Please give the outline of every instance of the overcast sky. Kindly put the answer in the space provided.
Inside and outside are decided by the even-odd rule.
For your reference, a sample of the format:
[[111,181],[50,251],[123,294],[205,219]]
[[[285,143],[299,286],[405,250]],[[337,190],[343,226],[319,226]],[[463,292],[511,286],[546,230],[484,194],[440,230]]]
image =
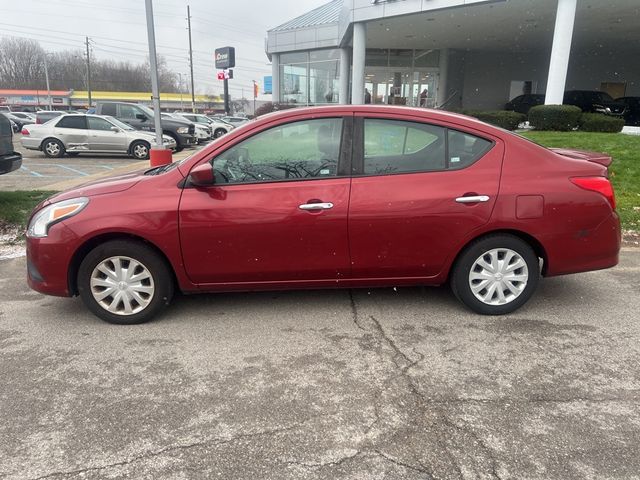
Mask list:
[[[267,30],[328,2],[323,0],[153,0],[158,54],[164,56],[173,70],[182,74],[182,82],[188,82],[189,76],[186,7],[191,6],[195,85],[197,93],[222,93],[222,82],[217,80],[212,51],[226,45],[236,47],[236,66],[230,85],[232,96],[252,98],[252,80],[260,81],[261,89],[263,76],[271,74],[271,67],[264,51],[264,44]],[[148,52],[144,0],[0,0],[0,36],[26,37],[38,40],[45,49],[52,51],[71,49],[84,49],[84,37],[88,35],[92,41],[92,52],[95,57],[144,62]]]

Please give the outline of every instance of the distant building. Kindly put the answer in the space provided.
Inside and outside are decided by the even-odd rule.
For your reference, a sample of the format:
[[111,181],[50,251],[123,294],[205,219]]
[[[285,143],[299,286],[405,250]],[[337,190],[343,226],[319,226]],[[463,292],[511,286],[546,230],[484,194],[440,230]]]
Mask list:
[[268,31],[266,52],[272,63],[273,101],[306,105],[333,103],[364,103],[367,89],[373,103],[389,103],[413,105],[444,106],[474,109],[500,109],[511,98],[524,93],[544,93],[548,104],[561,104],[565,89],[605,90],[614,97],[640,95],[640,5],[638,0],[446,0],[335,0]]
[[[49,109],[49,96],[47,90],[5,90],[0,90],[0,105],[6,105],[15,110]],[[78,108],[89,108],[88,91],[80,91],[66,90],[64,91],[50,91],[52,109],[58,110],[68,110]],[[92,91],[92,104],[99,100],[124,101],[152,105],[150,92],[122,92]],[[161,109],[169,111],[180,110],[191,110],[191,95],[186,93],[160,93]],[[219,96],[195,95],[195,106],[198,111],[224,111],[223,100]]]

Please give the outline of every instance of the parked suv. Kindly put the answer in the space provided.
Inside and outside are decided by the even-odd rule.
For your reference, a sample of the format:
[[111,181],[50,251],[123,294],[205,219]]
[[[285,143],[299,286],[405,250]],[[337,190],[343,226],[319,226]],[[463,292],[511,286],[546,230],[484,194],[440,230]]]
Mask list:
[[[115,118],[129,125],[138,130],[151,131],[155,131],[154,122],[154,112],[146,106],[138,104],[123,102],[98,102],[95,108],[95,113],[101,115],[107,115]],[[195,127],[191,122],[170,118],[162,118],[161,123],[164,135],[172,137],[176,142],[176,151],[180,151],[186,147],[198,143],[194,134]]]
[[14,151],[12,138],[13,134],[10,120],[3,115],[0,115],[0,174],[5,174],[20,168],[22,164],[22,155]]
[[616,102],[624,103],[626,105],[625,116],[625,125],[634,126],[640,126],[640,97],[623,97],[616,99]]
[[602,113],[615,116],[623,116],[625,112],[626,107],[624,103],[615,101],[608,93],[600,91],[578,90],[566,91],[564,95],[563,104],[578,106],[583,112],[598,113]]

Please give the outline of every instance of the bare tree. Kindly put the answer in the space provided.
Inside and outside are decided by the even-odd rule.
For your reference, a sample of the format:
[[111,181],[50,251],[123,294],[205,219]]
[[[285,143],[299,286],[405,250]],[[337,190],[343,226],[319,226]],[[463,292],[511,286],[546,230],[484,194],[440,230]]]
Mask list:
[[7,88],[21,89],[30,88],[40,88],[44,83],[44,63],[43,63],[45,52],[38,42],[34,40],[7,37],[0,39],[0,83]]
[[[0,88],[21,89],[46,89],[44,73],[44,49],[34,40],[8,37],[0,40]],[[149,60],[141,65],[126,61],[98,60],[92,57],[92,72],[91,85],[93,90],[118,91],[151,91]],[[82,50],[69,50],[50,54],[47,62],[51,89],[65,90],[87,90],[86,59]],[[176,75],[168,66],[165,58],[158,56],[159,81],[161,92],[179,92],[179,87]]]

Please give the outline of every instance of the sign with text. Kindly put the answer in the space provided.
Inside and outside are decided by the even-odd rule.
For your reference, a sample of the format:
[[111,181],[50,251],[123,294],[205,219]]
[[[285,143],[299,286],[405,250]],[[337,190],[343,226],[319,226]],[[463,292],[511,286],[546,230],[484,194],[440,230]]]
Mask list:
[[263,93],[266,94],[272,94],[272,76],[264,76],[263,81],[263,85],[264,85],[263,89]]
[[215,57],[215,65],[216,69],[226,69],[230,68],[235,67],[235,47],[223,47],[215,50],[214,59]]

